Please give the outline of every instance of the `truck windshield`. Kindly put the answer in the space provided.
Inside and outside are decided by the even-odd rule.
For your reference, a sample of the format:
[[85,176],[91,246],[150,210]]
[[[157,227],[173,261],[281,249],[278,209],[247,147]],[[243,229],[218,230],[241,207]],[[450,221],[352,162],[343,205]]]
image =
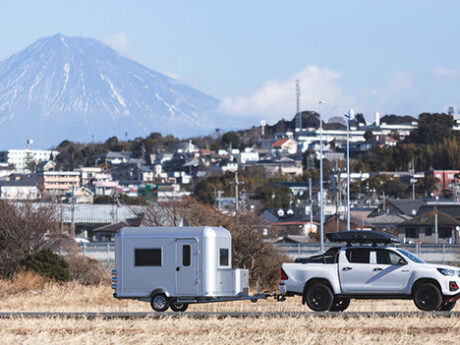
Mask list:
[[402,249],[397,249],[397,251],[401,252],[403,254],[412,261],[418,263],[425,263],[425,261],[416,256],[410,252]]

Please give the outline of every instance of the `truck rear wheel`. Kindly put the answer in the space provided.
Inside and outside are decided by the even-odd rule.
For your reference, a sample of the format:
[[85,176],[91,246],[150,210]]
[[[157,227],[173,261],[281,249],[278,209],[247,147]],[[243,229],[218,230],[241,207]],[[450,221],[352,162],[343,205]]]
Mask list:
[[330,311],[336,312],[337,311],[345,311],[348,307],[350,303],[350,298],[334,298],[333,304],[332,305],[330,309]]
[[169,301],[167,297],[164,293],[157,293],[152,296],[151,301],[151,308],[157,312],[162,312],[166,311],[169,307]]
[[455,300],[454,302],[450,302],[442,303],[440,308],[438,309],[441,311],[450,311],[455,307],[456,303]]
[[422,283],[416,287],[413,298],[415,304],[420,310],[427,311],[434,311],[439,309],[442,303],[442,297],[441,293],[436,285],[432,283]]
[[327,285],[321,283],[317,283],[307,289],[305,297],[306,302],[309,308],[315,311],[326,311],[330,309],[334,300],[334,296],[331,290]]

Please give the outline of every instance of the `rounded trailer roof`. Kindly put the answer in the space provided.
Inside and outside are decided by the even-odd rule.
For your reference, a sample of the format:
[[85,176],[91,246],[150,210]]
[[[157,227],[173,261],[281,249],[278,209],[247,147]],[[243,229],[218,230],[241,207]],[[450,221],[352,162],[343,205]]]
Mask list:
[[163,237],[167,238],[186,237],[210,237],[231,238],[231,234],[227,229],[219,227],[201,226],[188,226],[184,227],[126,227],[119,230],[116,237],[130,238],[153,237]]

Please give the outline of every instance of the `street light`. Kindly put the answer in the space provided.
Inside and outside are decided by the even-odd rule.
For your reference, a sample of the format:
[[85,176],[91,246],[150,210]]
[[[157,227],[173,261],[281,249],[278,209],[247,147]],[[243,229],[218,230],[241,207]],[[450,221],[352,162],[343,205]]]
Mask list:
[[344,116],[347,118],[347,172],[347,231],[350,231],[350,175],[349,156],[349,152],[350,132],[349,128],[350,126],[350,122],[354,117],[355,113],[354,113],[353,109],[350,109],[347,115]]
[[322,104],[325,102],[321,100],[317,103],[319,103],[319,107],[320,135],[320,251],[323,252],[324,250],[324,203],[323,182],[323,151],[322,134],[323,130],[322,121]]

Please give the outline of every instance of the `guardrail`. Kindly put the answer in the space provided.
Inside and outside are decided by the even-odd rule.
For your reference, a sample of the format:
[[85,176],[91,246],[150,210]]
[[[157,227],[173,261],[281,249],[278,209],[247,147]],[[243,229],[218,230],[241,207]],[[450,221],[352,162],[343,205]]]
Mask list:
[[[460,265],[460,244],[405,244],[398,247],[409,251],[429,262],[440,263],[451,263]],[[102,262],[113,262],[115,259],[115,242],[92,242],[88,243],[79,244],[83,254]],[[320,247],[319,243],[276,243],[272,245],[292,259],[320,254]],[[325,250],[333,247],[340,246],[340,244],[325,243]]]
[[[398,247],[409,251],[429,262],[440,263],[455,263],[460,264],[460,244],[405,244],[403,245],[398,245]],[[320,254],[320,247],[319,243],[276,243],[272,245],[293,259],[300,257],[308,257],[308,256]],[[326,250],[332,247],[340,246],[342,244],[330,243],[325,243],[324,248]]]

